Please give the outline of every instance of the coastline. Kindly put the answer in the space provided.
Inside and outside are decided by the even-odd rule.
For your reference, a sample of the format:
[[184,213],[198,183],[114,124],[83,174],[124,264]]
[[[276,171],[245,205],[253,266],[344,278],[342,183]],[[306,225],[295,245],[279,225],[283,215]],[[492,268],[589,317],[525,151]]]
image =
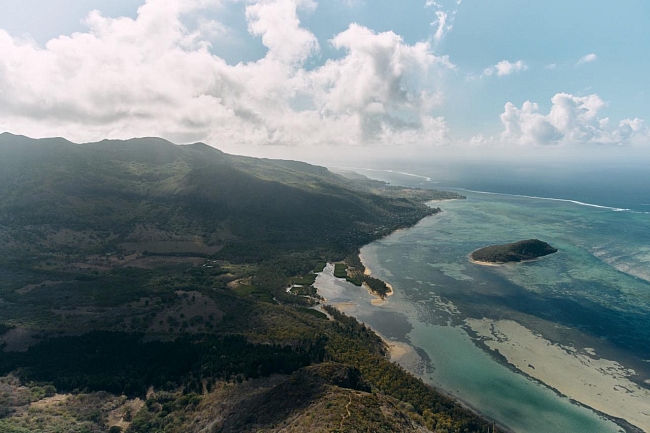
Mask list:
[[517,262],[511,261],[513,262],[489,262],[476,260],[472,258],[472,251],[467,257],[469,262],[475,264],[482,266],[486,266],[499,267],[510,264],[525,263],[530,263],[539,261],[547,256],[538,257],[533,259],[523,260]]
[[[384,305],[388,302],[387,298],[394,295],[394,289],[392,285],[385,281],[381,280],[389,290],[383,297],[378,293],[372,290],[370,286],[364,282],[362,285],[368,292],[370,294],[376,298],[371,301],[372,304],[376,306],[380,306]],[[359,258],[361,262],[364,267],[364,276],[372,276],[372,271],[368,267],[364,261],[361,252],[359,254]]]
[[349,316],[355,318],[366,325],[370,329],[381,339],[386,348],[386,356],[389,361],[398,365],[404,369],[410,374],[425,381],[426,385],[440,394],[455,401],[459,406],[492,423],[501,433],[515,433],[515,431],[488,416],[469,403],[461,399],[444,389],[426,382],[425,378],[422,373],[423,366],[426,362],[414,346],[405,341],[394,340],[389,338],[367,323],[362,321],[355,315],[360,305],[356,302],[326,302],[327,304],[335,307]]
[[[399,365],[413,375],[425,381],[427,385],[441,394],[454,399],[458,404],[485,419],[495,421],[492,417],[472,404],[472,398],[467,401],[457,395],[452,394],[452,388],[446,389],[429,382],[428,378],[423,371],[423,366],[426,361],[417,346],[411,344],[409,337],[394,328],[390,321],[385,321],[385,326],[377,323],[379,330],[365,322],[372,314],[390,314],[397,305],[389,305],[388,295],[384,300],[366,287],[366,291],[373,299],[369,299],[363,292],[355,291],[356,295],[351,297],[343,296],[346,302],[337,302],[336,297],[330,297],[330,305],[336,306],[350,316],[364,323],[381,338],[387,350],[387,356],[390,361]],[[502,356],[496,361],[527,381],[533,382],[565,400],[567,405],[583,408],[603,420],[617,425],[619,429],[623,428],[627,433],[640,433],[639,429],[623,418],[602,410],[597,406],[585,403],[572,396],[560,391],[554,386],[527,373],[525,369],[514,366],[509,358]],[[400,231],[412,228],[433,214],[425,217],[408,227],[403,227],[372,241],[360,248],[359,253],[359,259],[364,268],[363,273],[368,276],[373,275],[373,267],[384,279],[393,275],[381,268],[375,256],[375,249],[367,247]],[[475,340],[474,345],[486,354],[491,355],[499,351],[491,348],[484,342],[478,345]],[[504,266],[508,263],[493,263],[474,261],[468,256],[469,261],[481,266]],[[353,289],[343,281],[337,288],[339,295]],[[499,430],[511,432],[513,427],[509,428],[500,423],[495,423]],[[391,296],[395,295],[396,287],[390,286]],[[383,306],[377,310],[377,313],[372,313],[373,309]],[[524,262],[540,260],[536,258]],[[560,364],[556,368],[563,368]]]
[[[418,375],[413,370],[416,365],[422,361],[422,359],[413,346],[405,342],[390,340],[386,337],[373,329],[373,330],[382,340],[388,349],[388,356],[390,361],[399,365],[417,377]],[[503,433],[510,433],[513,431],[489,418],[476,409],[476,408],[461,400],[457,397],[441,388],[428,384],[432,388],[437,392],[446,396],[454,400],[463,407],[480,416],[493,422]]]
[[[574,406],[588,409],[603,419],[612,421],[629,433],[632,432],[638,433],[641,429],[633,427],[631,423],[626,421],[628,419],[638,425],[633,419],[622,413],[614,413],[608,409],[609,403],[599,406],[593,401],[584,399],[577,395],[574,389],[563,389],[551,383],[550,377],[541,377],[541,373],[547,373],[552,376],[553,374],[553,369],[559,370],[563,370],[568,361],[570,365],[576,368],[574,377],[570,378],[577,380],[575,376],[582,373],[581,370],[585,370],[588,374],[595,373],[605,377],[605,380],[607,375],[623,377],[623,382],[610,385],[608,391],[623,393],[628,394],[624,387],[631,382],[629,379],[635,380],[642,385],[635,377],[623,374],[622,371],[628,364],[623,356],[620,361],[616,353],[608,352],[607,348],[603,347],[601,352],[601,347],[595,342],[584,344],[583,340],[575,339],[563,339],[564,334],[560,334],[562,330],[554,331],[549,331],[548,336],[544,327],[537,328],[535,323],[531,323],[530,329],[535,336],[537,329],[542,329],[545,336],[537,335],[543,339],[535,343],[543,349],[547,344],[553,350],[553,345],[557,348],[562,349],[559,353],[563,358],[559,360],[548,359],[546,362],[543,355],[538,356],[539,361],[527,362],[522,362],[525,360],[529,361],[525,349],[512,347],[513,346],[522,346],[526,347],[526,345],[518,341],[502,342],[497,338],[493,336],[496,341],[494,344],[502,343],[503,350],[499,347],[489,347],[486,341],[481,341],[467,326],[463,326],[472,333],[470,335],[476,345],[486,354],[491,355],[491,358],[503,366],[507,366],[509,370],[530,382],[536,383],[551,391],[558,396],[562,396],[565,401],[571,401]],[[391,311],[399,305],[401,305],[405,295],[410,294],[410,286],[403,286],[407,281],[414,280],[414,288],[418,289],[418,297],[413,299],[422,299],[424,295],[435,289],[430,289],[426,285],[434,286],[436,285],[428,282],[431,281],[438,284],[438,280],[427,280],[426,273],[417,276],[415,268],[413,273],[401,271],[405,268],[400,261],[400,257],[409,257],[409,252],[408,247],[390,250],[396,253],[389,252],[383,253],[381,249],[385,242],[379,241],[381,244],[375,243],[373,247],[361,249],[368,260],[367,262],[371,270],[377,271],[379,277],[387,278],[400,283],[394,288],[407,292],[398,294],[397,299],[393,298],[391,306],[386,309],[386,311]],[[473,260],[471,255],[466,252],[474,248],[466,248],[464,253],[461,248],[469,244],[473,246],[476,245],[476,239],[470,239],[468,235],[460,239],[466,243],[452,252],[459,250],[460,254],[453,256],[445,257],[446,261],[438,266],[435,257],[429,258],[428,262],[432,262],[434,268],[438,269],[443,268],[444,264],[450,263],[448,267],[451,267],[452,260],[456,268],[453,269],[465,269],[467,275],[473,275],[480,272],[479,276],[485,274],[486,272],[490,275],[495,275],[495,278],[507,277],[512,274],[519,275],[518,270],[525,274],[524,275],[538,278],[543,282],[542,277],[549,273],[549,269],[542,269],[542,266],[533,264],[518,266],[504,266],[509,263],[491,263],[478,260]],[[464,222],[460,222],[460,219],[454,221],[453,214],[449,223],[449,230],[445,227],[440,230],[443,234],[432,238],[440,242],[445,242],[444,236],[447,236],[447,232],[452,233],[454,228],[458,231],[467,227],[467,225],[475,222],[479,223],[478,218],[474,219],[467,218]],[[418,242],[417,235],[403,237],[398,235],[392,238],[387,244],[400,243],[400,239],[408,240],[410,242]],[[529,227],[527,224],[533,222],[522,220],[521,224],[513,227],[513,231],[516,229],[521,230],[517,233],[528,233]],[[390,320],[390,316],[386,316],[386,326],[380,324],[379,328],[392,338],[395,338],[393,331],[388,331],[384,328],[394,323]],[[510,231],[507,231],[507,226],[504,225],[502,229],[495,229],[494,232],[497,236],[491,237],[495,239],[505,238],[499,235],[503,234],[510,235]],[[638,398],[629,397],[633,405],[638,406],[640,402],[647,401],[650,405],[650,400],[646,395]],[[618,258],[622,254],[627,251],[622,248],[613,251],[620,254],[614,257],[613,253],[604,257],[596,255],[601,261],[605,261],[605,259],[613,257]],[[408,338],[405,339],[398,335],[398,338],[402,341],[409,341],[414,342],[416,347],[423,347],[422,341],[418,341]],[[593,395],[588,395],[588,397],[598,400],[607,401],[596,395],[598,391],[593,391]],[[505,351],[510,350],[514,352],[519,351],[522,356],[520,360],[515,358],[516,353],[512,354]],[[488,243],[492,232],[486,234],[481,240]],[[580,362],[580,355],[586,355],[588,359],[581,359],[591,365],[585,365]],[[436,248],[442,250],[442,247],[436,247],[435,244],[422,241],[423,245],[434,245],[431,249]],[[547,372],[540,372],[543,363],[547,365],[545,366],[549,369]],[[467,207],[463,204],[459,204],[459,210],[458,214]],[[560,385],[565,385],[570,388],[575,388],[574,384],[568,384],[560,383]],[[453,212],[456,207],[450,204],[447,209]],[[617,262],[611,263],[607,263],[619,270]],[[539,229],[535,226],[529,226],[540,231],[540,233],[547,233],[542,229],[546,228]],[[514,279],[515,284],[523,282],[522,277],[518,280]],[[492,266],[492,268],[486,268],[478,269],[477,266]],[[576,344],[574,348],[575,352],[571,353],[571,344]],[[449,271],[450,276],[460,281],[460,278],[456,278],[456,275],[451,275],[451,271]],[[478,315],[473,317],[480,320],[484,316]],[[427,227],[438,224],[434,224],[428,223],[423,224]],[[551,259],[551,265],[558,261],[557,259]],[[644,427],[644,431],[650,432],[650,427]],[[531,262],[540,261],[540,258],[529,260]],[[469,217],[474,217],[476,213],[468,213]],[[589,382],[585,381],[587,384],[584,389],[588,391]],[[642,412],[650,414],[650,410],[644,409]],[[615,360],[619,360],[622,364],[615,365]],[[523,321],[521,323],[527,327],[529,327],[527,322]],[[549,335],[552,340],[547,343],[546,339]],[[457,317],[462,321],[465,314]],[[572,254],[572,250],[562,248]],[[561,281],[571,281],[568,277]],[[600,377],[595,381],[602,383]],[[535,369],[528,366],[528,364],[534,365]],[[467,254],[467,261],[462,260]],[[390,271],[395,272],[395,279]],[[500,318],[496,313],[494,319]],[[537,280],[531,280],[533,285]],[[528,341],[527,334],[524,342]],[[646,380],[646,385],[650,382],[650,380]],[[563,245],[554,245],[561,248]],[[456,389],[448,387],[451,391]],[[583,265],[582,260],[578,265]],[[554,276],[563,274],[553,274],[553,278]],[[598,428],[592,431],[600,431]],[[555,213],[549,214],[554,217]],[[576,268],[583,270],[580,266]],[[453,288],[452,282],[449,286]],[[602,222],[605,223],[610,221],[608,220]],[[519,205],[519,201],[514,204]],[[436,227],[431,227],[432,231]],[[480,230],[478,226],[476,232]],[[424,272],[426,268],[422,266]],[[638,367],[642,370],[642,365]],[[580,255],[577,260],[582,258]],[[426,230],[421,233],[427,233]],[[521,263],[529,262],[527,260]],[[478,407],[484,407],[479,404]],[[591,240],[590,237],[585,239]],[[475,233],[472,229],[471,233]],[[402,256],[398,256],[401,252]],[[447,276],[447,272],[443,275]],[[489,283],[493,283],[490,279]],[[564,345],[568,345],[566,349]],[[618,402],[614,402],[619,406]],[[598,218],[597,221],[602,221]],[[595,389],[592,385],[592,390]],[[409,278],[410,276],[416,278]],[[593,347],[596,349],[589,349]],[[522,215],[528,215],[527,213]],[[504,315],[503,317],[509,317]],[[577,287],[582,288],[582,286]]]
[[487,262],[483,260],[476,260],[473,256],[474,252],[481,250],[482,248],[473,251],[467,255],[467,259],[471,263],[482,266],[501,266],[510,264],[525,263],[531,263],[539,261],[545,257],[551,254],[548,254],[531,259],[515,261],[514,260],[507,262]]
[[[321,303],[327,303],[363,323],[381,339],[387,350],[387,358],[392,362],[400,366],[414,376],[424,380],[423,376],[417,372],[425,362],[414,346],[407,342],[390,339],[368,324],[359,319],[355,313],[359,311],[360,304],[356,302],[335,302],[324,295]],[[428,387],[445,396],[454,400],[462,407],[482,418],[489,421],[503,433],[516,433],[512,429],[489,417],[475,407],[446,390],[427,382]],[[360,247],[359,259],[364,267],[364,275],[372,276],[372,271],[366,264],[361,249],[366,246],[406,229],[410,228],[427,218],[432,217],[437,214],[432,214],[424,217],[408,227],[401,227],[388,234]],[[369,303],[375,307],[384,306],[389,301],[385,298],[395,295],[395,290],[393,286],[382,279],[390,291],[384,299],[364,283],[367,293],[374,297]],[[448,201],[459,199],[451,199],[449,200],[432,200],[425,203]],[[353,284],[343,279],[333,277],[346,283]],[[319,274],[325,273],[325,268]]]
[[[406,342],[391,340],[386,337],[371,327],[370,327],[381,339],[387,348],[388,354],[388,359],[392,362],[399,365],[413,375],[417,377],[422,377],[415,371],[418,365],[421,365],[424,361],[412,345]],[[485,419],[490,421],[503,433],[514,433],[514,431],[494,420],[488,417],[473,406],[447,391],[430,384],[426,384],[437,392],[457,402],[460,406]]]
[[[504,355],[500,363],[513,369],[523,376],[540,384],[558,394],[571,400],[574,405],[593,411],[603,418],[614,422],[620,427],[631,433],[639,433],[627,419],[609,411],[602,410],[602,407],[582,401],[569,393],[560,392],[556,387],[546,381],[529,374],[524,369],[513,365],[510,359]],[[390,361],[398,364],[417,377],[421,377],[422,359],[415,347],[406,341],[398,341],[390,339],[381,334],[375,329],[369,326],[382,340],[387,348]],[[446,390],[429,383],[430,387],[442,394],[452,398],[464,407],[485,419],[493,420],[480,410]],[[374,262],[370,256],[364,256],[363,246],[359,254],[359,259],[364,267],[364,275],[373,275],[372,267],[366,264]],[[358,313],[364,314],[357,303],[346,303],[347,314],[359,319]],[[388,301],[365,287],[369,294],[376,298],[370,301],[373,306],[378,307],[385,305]],[[470,254],[467,259],[476,265],[497,267],[506,265],[508,263],[494,263],[477,261],[472,259]],[[484,342],[481,348],[486,353],[499,353],[498,349],[493,349]],[[392,235],[406,228],[401,228],[366,245],[366,246]],[[395,295],[395,288],[384,281],[391,290],[387,297]],[[495,424],[503,431],[513,431],[503,425]],[[537,261],[541,258],[522,261],[521,263]],[[424,217],[408,228],[412,227],[428,217]],[[635,406],[639,407],[638,401]]]
[[421,361],[421,358],[413,346],[405,342],[391,340],[374,329],[372,330],[380,337],[387,348],[388,359],[392,362],[398,364],[408,370],[408,365],[415,365],[416,363]]

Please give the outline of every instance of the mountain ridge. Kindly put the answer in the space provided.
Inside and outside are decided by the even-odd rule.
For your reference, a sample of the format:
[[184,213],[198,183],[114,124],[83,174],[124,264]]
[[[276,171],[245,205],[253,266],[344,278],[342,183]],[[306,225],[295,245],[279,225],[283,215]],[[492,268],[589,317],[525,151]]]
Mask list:
[[[439,211],[423,204],[427,199],[460,197],[452,193],[397,188],[380,182],[357,182],[301,162],[267,160],[229,155],[201,144],[179,146],[157,138],[77,144],[58,139],[40,140],[0,135],[0,348],[5,352],[0,361],[0,431],[37,431],[44,422],[48,428],[69,431],[185,432],[210,427],[214,431],[305,431],[355,430],[421,432],[445,429],[451,432],[484,431],[490,424],[388,361],[383,341],[362,323],[328,306],[328,316],[318,309],[320,301],[312,284],[324,262],[356,258],[359,246]],[[281,411],[276,410],[278,396],[291,396]],[[303,296],[286,289],[300,285]],[[314,419],[311,410],[323,413]]]

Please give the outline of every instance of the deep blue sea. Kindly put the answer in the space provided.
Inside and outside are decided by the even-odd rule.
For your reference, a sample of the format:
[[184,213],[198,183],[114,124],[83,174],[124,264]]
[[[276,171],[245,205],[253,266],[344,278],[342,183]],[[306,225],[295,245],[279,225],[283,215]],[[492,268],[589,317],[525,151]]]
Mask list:
[[559,162],[551,164],[517,163],[490,163],[479,162],[469,163],[440,162],[401,163],[397,162],[374,165],[370,170],[357,170],[358,172],[373,178],[406,185],[416,185],[429,188],[457,188],[502,193],[573,200],[618,208],[629,209],[641,212],[650,212],[650,161],[639,161],[630,163],[602,163],[578,164],[571,162]]
[[[362,249],[362,259],[374,274],[395,286],[395,294],[383,305],[372,304],[367,293],[323,274],[316,282],[330,302],[341,305],[390,340],[409,343],[422,357],[421,364],[406,366],[433,385],[453,395],[515,432],[618,432],[625,423],[613,424],[612,418],[623,418],[643,431],[650,428],[650,178],[642,166],[568,167],[562,164],[553,166],[397,164],[357,172],[395,184],[453,190],[467,196],[466,200],[435,202],[444,212],[424,219],[412,228],[399,231]],[[488,267],[470,263],[467,256],[479,247],[531,238],[541,239],[560,249],[557,253],[532,263]],[[489,348],[491,342],[481,338],[479,327],[493,331],[493,344],[510,344],[530,359],[516,369],[507,364],[517,362]],[[556,379],[555,390],[530,377],[554,378],[554,368],[559,379],[569,374],[566,384]],[[582,406],[561,395],[574,392]],[[574,377],[582,377],[584,363],[584,376],[575,387],[570,384]],[[506,335],[514,329],[522,335]],[[596,407],[597,413],[584,406]]]

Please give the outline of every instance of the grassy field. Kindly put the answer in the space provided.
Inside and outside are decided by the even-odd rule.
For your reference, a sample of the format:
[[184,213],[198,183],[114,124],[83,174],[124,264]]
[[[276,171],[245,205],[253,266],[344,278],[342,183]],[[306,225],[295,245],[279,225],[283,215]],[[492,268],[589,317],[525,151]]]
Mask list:
[[321,319],[326,319],[328,318],[326,314],[325,314],[320,311],[314,309],[304,308],[300,307],[302,308],[298,308],[298,311],[315,317]]
[[251,297],[261,302],[276,303],[272,294],[265,290],[252,285],[239,284],[233,291],[239,296],[246,297]]
[[303,276],[292,280],[293,284],[307,286],[313,285],[316,279],[317,275],[313,273],[309,273],[309,274]]
[[336,263],[335,266],[334,272],[334,276],[338,278],[347,278],[347,268],[348,268],[347,264],[343,263]]

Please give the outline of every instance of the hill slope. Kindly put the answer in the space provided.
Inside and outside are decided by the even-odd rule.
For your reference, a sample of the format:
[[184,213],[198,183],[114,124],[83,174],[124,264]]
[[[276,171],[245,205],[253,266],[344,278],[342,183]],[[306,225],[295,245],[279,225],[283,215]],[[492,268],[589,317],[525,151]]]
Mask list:
[[290,284],[300,284],[304,293],[313,294],[314,273],[328,261],[342,260],[367,242],[437,211],[422,204],[423,200],[450,196],[435,191],[404,190],[375,182],[358,183],[309,164],[230,156],[203,144],[180,146],[156,138],[76,144],[60,139],[35,140],[3,133],[0,137],[0,349],[0,431],[124,431],[135,432],[242,431],[485,431],[489,424],[386,360],[383,341],[364,325],[330,307],[326,315],[311,308],[319,301],[315,296],[298,296],[285,291]]
[[356,188],[352,182],[321,168],[302,163],[230,156],[203,144],[178,146],[160,139],[137,139],[125,141],[108,141],[79,145],[60,139],[33,140],[3,133],[0,137],[0,223],[8,229],[19,227],[24,233],[29,226],[33,235],[28,246],[15,240],[17,249],[7,239],[2,247],[5,253],[46,248],[55,242],[56,234],[63,229],[77,232],[79,238],[102,238],[101,242],[91,239],[76,244],[76,248],[90,252],[106,252],[126,250],[184,253],[214,252],[222,247],[230,257],[239,255],[250,260],[259,260],[278,250],[298,251],[317,248],[344,252],[375,237],[378,230],[388,231],[402,225],[411,224],[432,211],[414,200],[378,196]]

